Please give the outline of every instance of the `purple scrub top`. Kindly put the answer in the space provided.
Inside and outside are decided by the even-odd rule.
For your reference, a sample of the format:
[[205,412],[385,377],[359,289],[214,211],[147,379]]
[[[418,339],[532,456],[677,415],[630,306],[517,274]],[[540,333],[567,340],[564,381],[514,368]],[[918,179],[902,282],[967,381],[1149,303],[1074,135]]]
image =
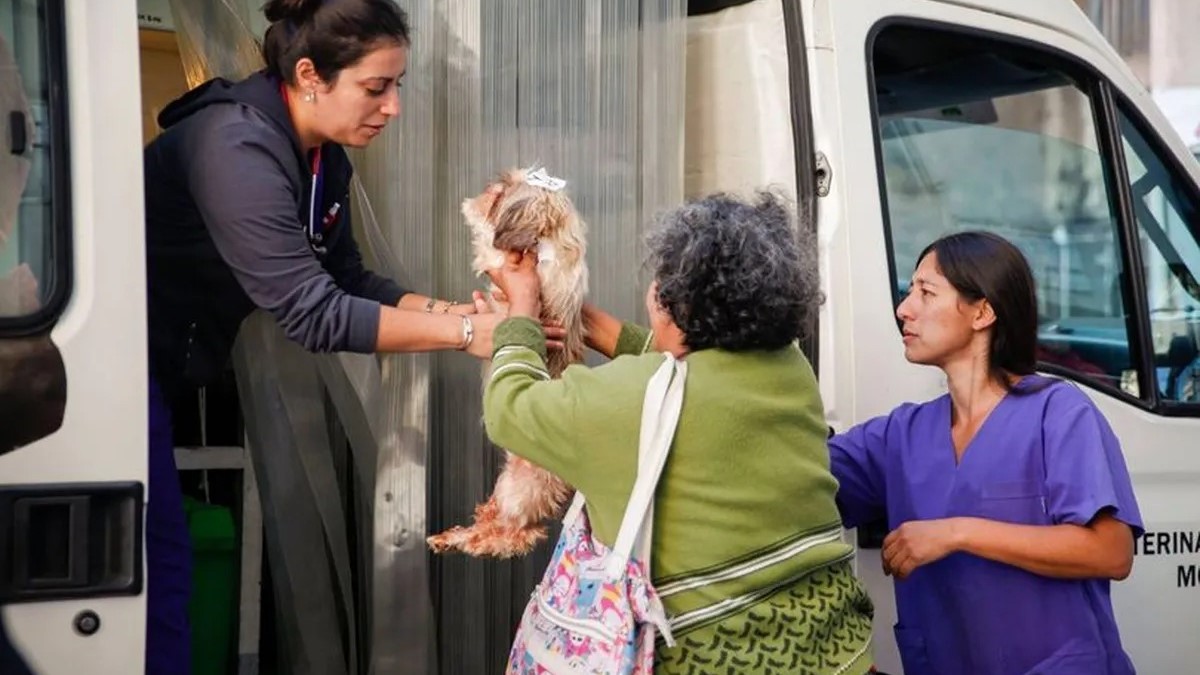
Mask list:
[[[840,484],[837,502],[847,528],[886,517],[890,531],[906,521],[968,516],[1029,525],[1085,524],[1105,508],[1140,535],[1143,524],[1117,438],[1095,405],[1072,383],[1028,375],[993,409],[957,464],[951,437],[951,403],[948,395],[923,404],[907,404],[830,439],[832,469]],[[894,582],[898,614],[895,632],[906,675],[1128,675],[1135,669],[1122,648],[1111,605],[1109,580],[1055,580],[964,553],[958,553],[917,569],[907,580]]]

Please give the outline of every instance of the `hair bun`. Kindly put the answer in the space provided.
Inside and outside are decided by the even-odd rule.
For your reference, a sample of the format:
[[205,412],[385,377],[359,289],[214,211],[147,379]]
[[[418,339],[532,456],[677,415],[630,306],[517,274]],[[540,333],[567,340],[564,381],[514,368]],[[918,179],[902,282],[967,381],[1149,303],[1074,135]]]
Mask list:
[[300,23],[312,16],[322,4],[322,0],[269,0],[263,7],[264,16],[271,23],[287,20]]
[[362,59],[366,54],[380,46],[381,40],[406,48],[409,43],[409,27],[406,13],[392,0],[339,0],[335,3],[319,0],[269,0],[263,8],[264,17],[271,23],[262,39],[261,52],[268,75],[294,85],[296,65],[301,59],[311,59],[319,78],[331,83],[340,71]]

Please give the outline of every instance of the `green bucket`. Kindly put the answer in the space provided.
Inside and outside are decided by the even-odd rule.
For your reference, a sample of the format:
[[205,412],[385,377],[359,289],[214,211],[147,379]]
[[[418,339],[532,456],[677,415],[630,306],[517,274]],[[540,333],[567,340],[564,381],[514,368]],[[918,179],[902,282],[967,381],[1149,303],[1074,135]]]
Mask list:
[[237,618],[237,597],[238,573],[236,529],[230,508],[204,503],[185,496],[185,509],[193,550],[193,584],[189,605],[192,652],[192,675],[229,675]]

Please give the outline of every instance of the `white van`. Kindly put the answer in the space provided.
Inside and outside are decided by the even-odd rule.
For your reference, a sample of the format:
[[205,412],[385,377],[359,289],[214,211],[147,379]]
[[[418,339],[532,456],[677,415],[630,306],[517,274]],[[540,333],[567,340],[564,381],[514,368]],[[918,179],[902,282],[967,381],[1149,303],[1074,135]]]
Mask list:
[[[795,162],[798,204],[819,230],[826,298],[817,339],[805,346],[816,363],[831,425],[840,430],[908,401],[932,399],[944,390],[938,372],[906,363],[892,312],[922,247],[950,229],[988,229],[1015,241],[1029,257],[1038,281],[1043,370],[1078,382],[1095,400],[1121,439],[1148,532],[1137,543],[1133,576],[1114,586],[1116,613],[1127,650],[1141,673],[1190,673],[1200,658],[1200,281],[1200,167],[1128,68],[1071,0],[782,0],[759,0],[747,7],[770,5],[786,36],[786,95],[790,144],[770,151]],[[146,388],[141,107],[135,0],[0,0],[0,34],[11,57],[0,55],[0,172],[0,602],[7,633],[39,674],[127,675],[141,670],[145,623],[142,524],[146,476]],[[895,617],[890,580],[880,573],[877,531],[858,531],[859,569],[876,603],[876,655],[881,672],[902,672],[890,630]]]

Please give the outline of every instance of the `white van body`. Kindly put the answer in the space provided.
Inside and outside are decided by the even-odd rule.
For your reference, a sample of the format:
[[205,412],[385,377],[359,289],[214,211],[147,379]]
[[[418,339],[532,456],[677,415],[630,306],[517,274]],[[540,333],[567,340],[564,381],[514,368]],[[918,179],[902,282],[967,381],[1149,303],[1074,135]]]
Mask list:
[[[1043,344],[1081,357],[1046,370],[1078,382],[1100,407],[1121,440],[1146,527],[1130,579],[1114,584],[1115,611],[1126,649],[1141,673],[1187,673],[1200,659],[1200,451],[1200,401],[1182,393],[1188,363],[1173,363],[1173,346],[1200,337],[1200,298],[1188,295],[1187,273],[1200,277],[1200,167],[1128,68],[1071,0],[796,0],[777,10],[773,0],[760,0],[743,8],[750,26],[768,2],[773,16],[789,21],[788,68],[773,73],[775,85],[791,83],[791,97],[765,94],[758,102],[761,128],[772,134],[782,113],[794,122],[784,144],[761,144],[761,153],[811,149],[811,156],[795,157],[800,196],[813,195],[827,301],[820,316],[817,366],[830,424],[839,431],[907,402],[932,399],[945,391],[939,371],[906,363],[892,313],[917,251],[945,229],[980,227],[1023,237],[1017,244],[1036,255],[1040,294],[1046,306]],[[70,198],[70,293],[48,333],[65,361],[69,394],[61,428],[45,438],[0,456],[0,491],[70,486],[145,484],[147,431],[141,137],[135,0],[57,1],[63,10]],[[39,674],[127,675],[141,670],[145,623],[144,584],[139,565],[122,592],[15,601],[1,609],[10,636]],[[929,65],[971,42],[1004,44],[1032,74],[1043,64],[1071,75],[1047,91],[1023,82],[1008,65],[986,73],[1016,79],[997,83],[995,100],[970,99],[987,85],[982,74],[957,101],[953,87],[939,89],[933,111],[898,108],[879,119],[878,77],[899,73],[873,61],[898,30],[929,38],[912,42],[913,58]],[[892,634],[895,610],[890,579],[882,575],[878,550],[859,532],[858,568],[876,602],[876,657],[881,672],[902,673]],[[1041,161],[1041,203],[1026,191],[1004,193],[1003,174],[1019,184],[1030,147]],[[39,28],[31,13],[56,0],[0,0],[0,20],[24,21],[16,29]],[[970,167],[996,170],[996,192],[979,196],[995,218],[978,218],[963,195],[980,186]],[[1124,168],[1138,148],[1143,173],[1171,179],[1170,185],[1129,179]],[[0,501],[0,536],[13,536],[14,506]],[[130,529],[113,541],[143,548],[139,523],[121,521]],[[1081,223],[1065,217],[1064,195],[1079,200],[1073,209],[1091,220]],[[80,630],[79,618],[90,610],[101,621],[97,631]],[[1023,114],[1021,102],[1045,106],[1039,114]],[[898,76],[889,83],[892,94],[909,81]],[[1012,205],[1020,223],[1007,220],[1003,206]],[[1137,261],[1145,274],[1120,275]],[[774,179],[791,173],[773,160]],[[941,220],[919,229],[929,213]],[[705,161],[721,162],[719,146]]]
[[[57,27],[65,29],[65,82],[55,81],[49,86],[65,95],[66,137],[52,137],[47,110],[54,102],[33,100],[37,129],[32,146],[69,149],[69,201],[57,199],[54,209],[69,205],[69,255],[70,293],[49,335],[60,351],[67,372],[68,396],[60,429],[43,439],[0,457],[0,488],[54,486],[85,496],[96,486],[146,483],[147,387],[145,292],[141,142],[138,105],[139,75],[135,0],[63,3],[61,20],[37,17],[50,3],[18,1],[0,4],[0,20],[8,20],[18,40],[13,42],[18,61],[38,53],[38,38]],[[84,672],[108,675],[128,675],[141,669],[146,619],[144,593],[92,596],[85,588],[77,598],[9,604],[1,609],[12,638],[38,674]],[[110,532],[112,545],[125,546],[136,540],[140,556],[142,538],[129,513]],[[89,610],[99,618],[98,630],[88,637],[77,631],[76,622]],[[125,571],[136,571],[128,592],[144,590],[139,563]],[[0,514],[9,526],[17,516],[7,503]],[[53,36],[44,55],[63,48]],[[31,184],[38,179],[36,159]]]

